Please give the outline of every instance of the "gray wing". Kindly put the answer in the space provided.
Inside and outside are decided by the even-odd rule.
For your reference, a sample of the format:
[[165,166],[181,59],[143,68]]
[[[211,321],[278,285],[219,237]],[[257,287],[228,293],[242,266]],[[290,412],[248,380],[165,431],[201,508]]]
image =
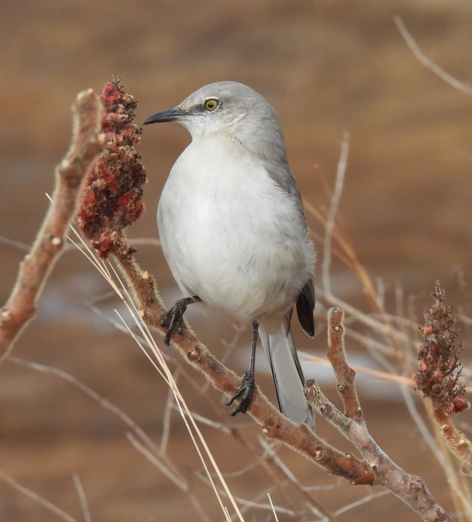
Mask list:
[[277,160],[277,162],[273,162],[266,159],[262,161],[263,166],[266,170],[271,178],[276,182],[279,187],[289,194],[299,199],[300,209],[303,215],[303,208],[300,193],[294,177],[287,162],[286,158]]
[[[299,210],[304,222],[305,220],[302,199],[297,184],[286,160],[275,163],[265,160],[263,165],[269,175],[277,184],[280,188],[294,197]],[[315,296],[313,279],[311,279],[300,291],[296,304],[298,319],[303,329],[310,337],[314,337],[315,329],[313,312],[315,305]]]

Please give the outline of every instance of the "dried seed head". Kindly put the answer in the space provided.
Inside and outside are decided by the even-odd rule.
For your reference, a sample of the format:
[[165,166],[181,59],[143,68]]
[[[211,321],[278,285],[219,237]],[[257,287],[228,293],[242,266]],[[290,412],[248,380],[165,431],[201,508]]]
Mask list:
[[134,112],[137,104],[133,97],[125,92],[116,76],[113,82],[106,84],[100,99],[105,109],[102,119],[102,128],[105,138],[105,151],[96,163],[85,185],[76,221],[84,236],[89,239],[100,257],[106,258],[111,250],[123,257],[129,255],[134,251],[123,241],[122,230],[140,218],[144,209],[142,198],[143,186],[147,182],[144,168],[140,161],[140,156],[133,147],[140,142],[141,129],[132,122],[135,116]]
[[437,302],[424,312],[425,326],[419,329],[422,336],[422,344],[417,358],[422,361],[415,376],[416,388],[422,392],[424,397],[429,397],[435,406],[443,407],[445,413],[460,412],[469,407],[468,403],[459,397],[465,393],[465,387],[458,383],[462,367],[459,361],[459,355],[462,349],[461,342],[457,340],[459,331],[453,328],[456,321],[452,314],[452,308],[446,305],[445,293],[437,282],[435,291],[432,295]]

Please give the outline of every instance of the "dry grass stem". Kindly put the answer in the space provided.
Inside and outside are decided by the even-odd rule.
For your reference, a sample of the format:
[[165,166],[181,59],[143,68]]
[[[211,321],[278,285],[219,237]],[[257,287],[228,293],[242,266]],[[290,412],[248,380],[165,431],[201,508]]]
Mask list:
[[343,138],[341,149],[341,154],[338,165],[335,188],[326,224],[324,246],[324,256],[322,266],[322,271],[323,289],[326,296],[328,297],[332,296],[329,270],[331,262],[331,246],[333,231],[335,224],[335,220],[343,188],[345,172],[347,167],[347,161],[348,157],[350,136],[348,132],[345,132]]

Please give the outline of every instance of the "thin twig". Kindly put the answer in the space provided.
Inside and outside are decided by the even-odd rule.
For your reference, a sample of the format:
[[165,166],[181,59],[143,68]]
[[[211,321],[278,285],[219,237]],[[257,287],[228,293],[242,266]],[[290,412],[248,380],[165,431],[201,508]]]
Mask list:
[[[234,497],[241,505],[247,508],[254,508],[262,510],[270,510],[271,512],[272,508],[270,504],[264,504],[253,501],[249,501],[240,497]],[[288,509],[279,506],[275,506],[275,508],[279,513],[286,514],[292,517],[296,516],[296,513]],[[208,483],[208,479],[205,475],[201,474],[196,474],[203,482]],[[225,498],[228,494],[223,489],[219,488],[219,494]],[[267,493],[263,493],[258,495],[257,497],[265,497]]]
[[384,496],[388,494],[388,491],[383,491],[375,493],[366,496],[359,500],[351,503],[341,508],[336,511],[336,515],[340,515],[345,512],[357,507],[376,498],[378,498]]
[[335,188],[326,225],[324,247],[324,255],[322,267],[322,275],[324,291],[327,296],[332,296],[329,272],[331,261],[331,243],[333,231],[335,223],[335,219],[341,195],[344,182],[344,176],[346,171],[349,148],[350,135],[348,131],[344,132],[341,148],[341,154],[338,165]]
[[[133,431],[147,446],[149,451],[155,455],[159,455],[159,449],[152,440],[137,423],[130,418],[126,413],[79,380],[73,376],[59,369],[10,356],[8,356],[7,361],[24,366],[37,371],[48,373],[55,375],[67,381],[75,386],[94,400],[102,407],[115,415]],[[183,476],[178,470],[171,460],[165,455],[161,453],[162,466],[165,466],[169,473],[176,477],[176,480],[182,482],[185,480]]]
[[260,438],[259,441],[269,454],[269,455],[273,462],[284,475],[290,483],[298,489],[306,499],[311,510],[321,517],[322,516],[327,522],[338,522],[339,520],[336,515],[336,514],[327,509],[312,493],[300,483],[283,462],[269,446],[267,443]]
[[3,236],[0,236],[0,243],[23,251],[29,252],[30,248],[31,250],[31,245],[26,244],[18,241],[9,239]]
[[[356,372],[371,376],[398,384],[402,384],[407,385],[412,387],[414,383],[413,379],[391,373],[386,372],[363,367],[355,365],[351,365],[351,368],[355,370]],[[309,362],[311,361],[324,366],[330,366],[329,360],[327,358],[309,354],[309,353],[300,351],[299,353],[303,359]],[[346,331],[347,334],[347,328]]]
[[[213,421],[193,411],[190,411],[190,415],[197,421],[216,430],[227,434],[231,434],[231,430],[227,425],[221,424],[223,423]],[[174,408],[176,408],[175,405]]]
[[15,489],[23,494],[29,498],[35,501],[51,512],[57,515],[67,522],[78,522],[77,520],[56,506],[32,491],[17,482],[3,471],[0,469],[0,476],[7,482]]
[[144,441],[153,452],[158,453],[159,449],[150,438],[142,429],[138,424],[119,408],[106,399],[75,377],[63,371],[56,368],[36,363],[11,356],[7,356],[6,360],[15,364],[23,366],[37,371],[51,374],[61,378],[74,385],[104,408],[111,412],[115,415],[131,429],[133,430],[140,439]]
[[[128,243],[132,246],[145,246],[160,247],[161,243],[159,239],[151,238],[130,238]],[[31,248],[31,245],[14,240],[10,239],[0,235],[0,243],[11,247],[20,250],[24,251],[29,252]],[[76,251],[80,249],[77,245],[68,243],[66,243],[63,248],[63,252]]]
[[187,483],[177,478],[161,461],[155,454],[151,452],[140,443],[131,433],[127,433],[128,439],[135,448],[141,453],[172,482],[180,489],[185,492],[189,492],[189,488]]
[[84,522],[92,522],[87,500],[85,493],[78,475],[75,471],[72,475],[74,485],[78,494],[84,517]]
[[395,24],[416,58],[425,66],[450,85],[456,89],[461,91],[469,95],[472,95],[472,87],[459,81],[445,71],[429,58],[425,56],[407,29],[401,17],[395,15],[394,20]]

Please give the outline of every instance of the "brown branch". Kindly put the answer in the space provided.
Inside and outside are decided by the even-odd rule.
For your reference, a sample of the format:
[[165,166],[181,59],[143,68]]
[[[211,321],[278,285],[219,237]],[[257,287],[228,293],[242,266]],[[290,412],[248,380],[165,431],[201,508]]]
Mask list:
[[54,193],[47,213],[30,252],[21,263],[16,283],[8,301],[2,309],[0,319],[0,363],[4,359],[27,324],[34,317],[37,307],[37,300],[48,277],[63,248],[68,227],[76,211],[78,199],[84,181],[94,161],[103,149],[103,141],[99,135],[101,108],[94,92],[90,89],[79,94],[72,108],[73,114],[73,134],[70,149],[63,161],[56,167]]
[[308,400],[317,411],[321,415],[340,431],[359,451],[367,464],[371,467],[374,477],[371,485],[381,485],[393,493],[407,504],[427,522],[452,522],[452,519],[437,502],[428,490],[422,478],[407,473],[392,461],[381,449],[370,435],[367,429],[357,395],[354,379],[355,373],[347,364],[344,346],[344,327],[343,323],[344,313],[340,308],[331,308],[328,313],[328,337],[329,341],[328,356],[333,366],[337,381],[337,388],[345,408],[345,414],[338,410],[323,394],[318,386],[313,380],[307,381],[306,386],[306,393]]
[[327,355],[336,375],[337,383],[337,389],[342,399],[347,417],[354,419],[362,418],[362,413],[354,382],[356,373],[347,363],[344,342],[344,327],[343,323],[344,317],[344,311],[339,308],[331,308],[328,313],[328,348]]
[[[320,439],[304,425],[297,425],[290,421],[278,411],[262,393],[257,386],[248,412],[261,427],[264,433],[269,437],[281,441],[330,473],[345,478],[354,484],[372,484],[374,474],[369,464],[362,462],[350,455],[337,450]],[[186,325],[183,336],[175,332],[171,338],[171,343],[191,365],[205,375],[216,389],[231,397],[241,384],[240,377],[220,363],[196,337],[193,331]],[[160,320],[164,313],[164,308],[155,287],[154,279],[147,273],[141,270],[131,255],[127,254],[120,257],[118,252],[112,251],[133,292],[141,308],[140,315],[146,323],[162,335],[166,334],[166,329],[160,325]]]
[[206,391],[206,386],[199,385],[187,369],[187,366],[179,360],[173,358],[169,358],[166,353],[162,353],[165,358],[171,360],[173,364],[180,374],[188,383],[192,388],[207,404],[213,413],[219,418],[223,430],[231,436],[243,446],[245,451],[250,455],[253,461],[263,468],[267,475],[273,482],[276,489],[292,511],[297,514],[297,508],[286,487],[277,476],[273,468],[274,467],[284,475],[284,478],[294,485],[312,506],[312,508],[317,510],[330,522],[338,522],[338,518],[323,505],[317,498],[298,483],[294,479],[278,462],[274,457],[267,458],[265,451],[255,447],[241,430],[233,424],[226,411],[222,410],[220,404],[216,404],[215,402]]

